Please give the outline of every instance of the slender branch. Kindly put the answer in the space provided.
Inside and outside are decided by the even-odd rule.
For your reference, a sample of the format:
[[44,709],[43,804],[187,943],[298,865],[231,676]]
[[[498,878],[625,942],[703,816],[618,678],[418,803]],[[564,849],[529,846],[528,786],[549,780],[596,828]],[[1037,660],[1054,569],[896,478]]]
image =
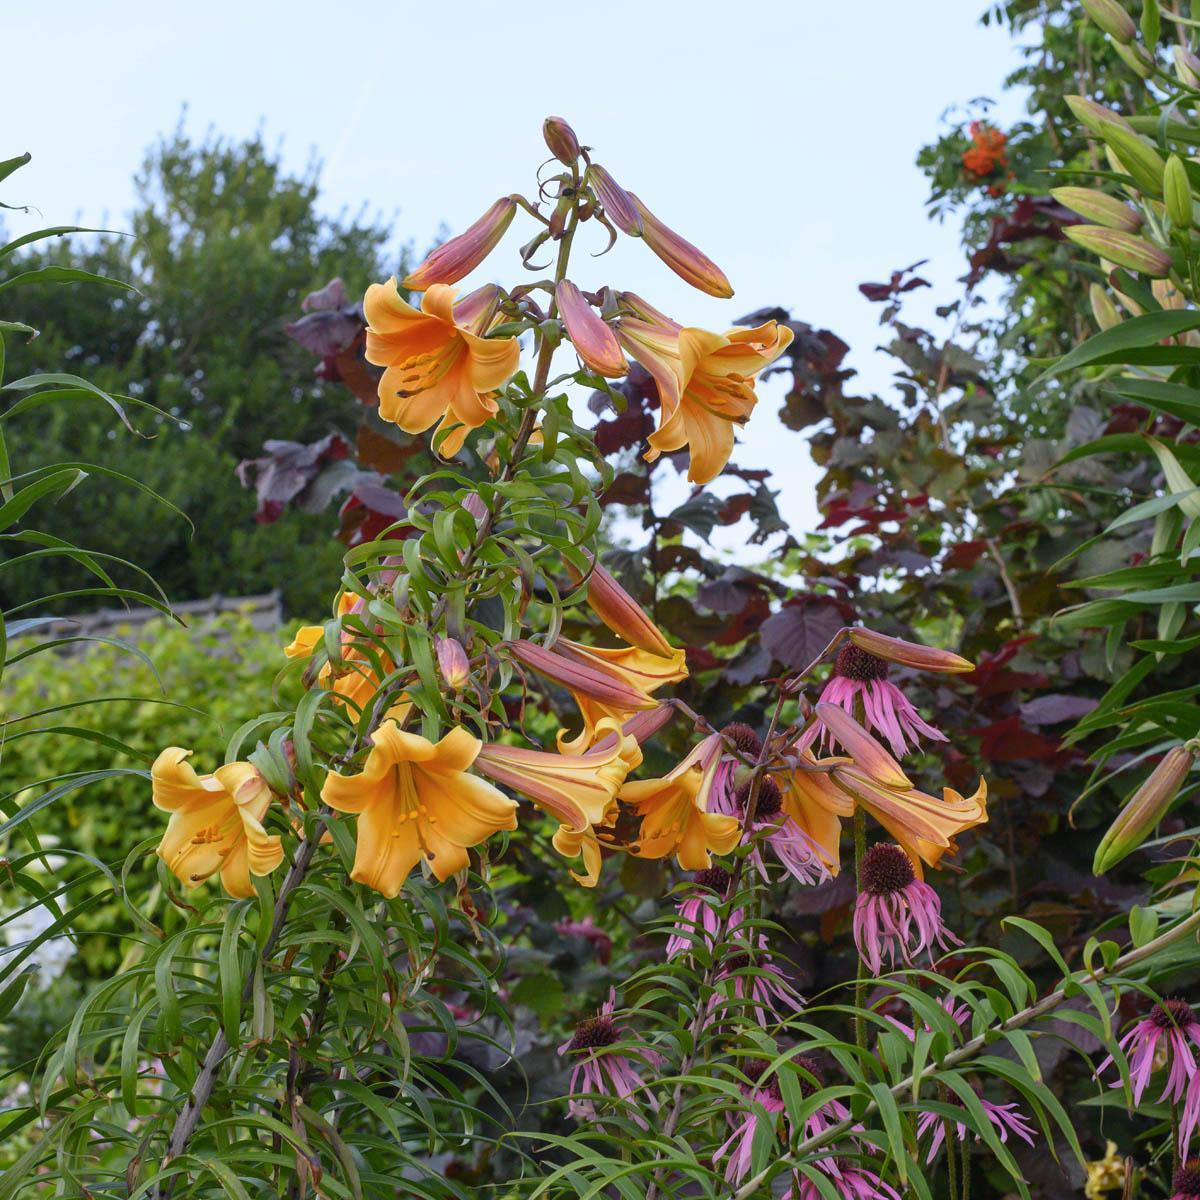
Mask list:
[[1010,576],[1003,556],[995,539],[990,537],[985,539],[989,553],[997,567],[1009,601],[1014,620],[1018,628],[1024,628],[1024,617],[1019,595]]
[[[925,1080],[969,1060],[1004,1035],[1019,1030],[1056,1009],[1072,995],[1077,995],[1080,983],[1097,983],[1119,975],[1200,929],[1200,909],[1181,922],[1140,947],[1131,950],[1117,959],[1110,968],[1101,967],[1089,973],[1080,981],[1073,981],[1071,987],[1063,986],[947,1054],[938,1062],[932,1063],[892,1087],[891,1094],[897,1098],[910,1094]],[[839,1121],[800,1143],[783,1161],[801,1159],[849,1134],[867,1118],[878,1111],[878,1103],[871,1099],[858,1116]],[[765,1181],[781,1160],[776,1160],[772,1167],[759,1172],[735,1192],[729,1200],[748,1200]]]

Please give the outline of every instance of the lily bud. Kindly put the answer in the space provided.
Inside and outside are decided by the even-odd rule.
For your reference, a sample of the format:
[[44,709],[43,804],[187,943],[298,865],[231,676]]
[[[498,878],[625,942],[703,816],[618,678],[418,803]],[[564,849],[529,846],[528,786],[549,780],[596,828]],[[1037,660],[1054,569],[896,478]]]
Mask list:
[[470,678],[469,660],[461,643],[454,638],[438,637],[436,641],[436,654],[440,673],[444,682],[455,692],[461,692]]
[[[628,643],[652,654],[667,657],[675,652],[654,623],[637,602],[599,562],[594,562],[592,574],[589,578],[587,596],[588,604],[609,630]],[[580,578],[568,563],[568,569],[577,582]]]
[[576,286],[567,279],[557,285],[555,294],[560,313],[568,335],[580,358],[595,372],[605,377],[618,377],[627,373],[628,365],[612,330],[597,314]]
[[1131,234],[1098,226],[1082,225],[1065,227],[1064,232],[1072,241],[1090,251],[1109,260],[1119,266],[1152,277],[1164,277],[1169,274],[1172,264],[1170,256],[1158,247]]
[[1153,75],[1155,64],[1153,58],[1139,45],[1126,45],[1119,42],[1113,42],[1113,49],[1132,71],[1142,79],[1148,79]]
[[573,166],[580,156],[580,145],[576,135],[571,127],[562,117],[551,116],[545,119],[543,126],[543,136],[547,146],[556,159],[568,166]]
[[512,656],[526,666],[577,694],[633,712],[656,707],[655,702],[614,673],[604,672],[574,659],[563,656],[527,640],[521,639],[508,644]]
[[1090,18],[1097,26],[1120,44],[1127,45],[1136,38],[1137,28],[1132,18],[1116,0],[1081,0],[1082,6]]
[[1066,186],[1051,189],[1051,195],[1061,204],[1098,225],[1135,233],[1143,223],[1142,215],[1125,203],[1100,191],[1089,188]]
[[642,219],[631,195],[616,182],[606,169],[598,164],[591,164],[588,168],[586,178],[604,211],[618,229],[630,236],[641,236],[643,232]]
[[1186,230],[1191,227],[1193,219],[1193,201],[1190,181],[1184,163],[1178,156],[1173,154],[1167,161],[1164,173],[1164,200],[1167,213],[1176,229]]
[[432,284],[452,284],[460,280],[481,264],[499,242],[511,223],[516,211],[516,203],[512,197],[505,197],[496,201],[482,217],[461,234],[434,250],[402,283],[405,288],[424,291]]
[[1148,778],[1127,802],[1105,835],[1097,849],[1093,865],[1094,875],[1104,874],[1142,844],[1167,811],[1187,777],[1195,759],[1195,751],[1183,745],[1171,748]]
[[1180,83],[1191,89],[1200,90],[1200,58],[1185,47],[1176,45],[1174,49],[1175,72]]
[[633,193],[629,193],[642,222],[643,238],[651,250],[677,275],[702,292],[721,298],[730,298],[734,293],[733,288],[720,268],[698,249],[656,218]]
[[1165,162],[1148,141],[1135,132],[1118,125],[1109,124],[1104,126],[1101,135],[1107,145],[1116,155],[1121,165],[1137,186],[1143,193],[1157,198],[1162,196]]
[[837,704],[818,702],[815,710],[817,718],[854,761],[858,768],[873,780],[891,788],[910,789],[912,784],[897,761],[849,714]]
[[946,673],[962,673],[974,670],[974,664],[954,652],[891,637],[860,626],[849,629],[849,640],[857,647],[886,661],[919,670]]
[[1096,136],[1103,136],[1104,127],[1115,124],[1132,131],[1132,127],[1126,119],[1116,112],[1086,97],[1078,95],[1067,95],[1065,101],[1078,121]]
[[1115,305],[1104,288],[1100,285],[1093,283],[1089,290],[1089,296],[1092,312],[1098,328],[1102,331],[1109,329],[1121,323],[1121,317]]

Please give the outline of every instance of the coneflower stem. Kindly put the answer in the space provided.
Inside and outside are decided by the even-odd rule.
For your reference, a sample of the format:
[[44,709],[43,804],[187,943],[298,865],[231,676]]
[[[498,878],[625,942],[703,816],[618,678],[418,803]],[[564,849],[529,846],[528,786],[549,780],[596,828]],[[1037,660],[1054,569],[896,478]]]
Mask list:
[[971,1186],[971,1152],[968,1138],[963,1138],[960,1144],[962,1163],[962,1189],[961,1194],[962,1200],[970,1200]]
[[[954,1149],[955,1129],[955,1124],[949,1116],[943,1116],[942,1121],[944,1133],[946,1152],[946,1161],[948,1181],[948,1195],[951,1200],[957,1200],[959,1193],[957,1174],[957,1156]],[[949,1093],[945,1084],[939,1084],[939,1096],[944,1103],[950,1103]]]
[[[856,1045],[864,1054],[867,1049],[867,1035],[866,1020],[863,1014],[865,1009],[868,972],[867,966],[860,953],[857,963],[854,1001],[855,1011],[854,1024]],[[866,818],[862,807],[857,807],[853,817],[853,832],[855,867],[856,894],[861,894],[862,886],[862,864],[866,854]]]

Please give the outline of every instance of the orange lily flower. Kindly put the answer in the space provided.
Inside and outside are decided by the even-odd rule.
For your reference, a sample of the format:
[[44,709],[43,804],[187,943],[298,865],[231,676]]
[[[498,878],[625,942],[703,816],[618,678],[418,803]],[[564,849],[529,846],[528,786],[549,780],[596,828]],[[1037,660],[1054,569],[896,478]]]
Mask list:
[[561,825],[552,840],[553,847],[564,857],[570,859],[581,857],[583,861],[584,873],[570,872],[575,881],[585,887],[594,887],[599,879],[602,863],[602,853],[600,843],[593,828],[574,830],[566,825]]
[[349,777],[330,772],[322,789],[322,800],[337,811],[358,814],[356,856],[351,878],[394,899],[417,862],[425,860],[436,877],[442,881],[469,865],[467,850],[501,830],[515,830],[517,804],[491,784],[468,773],[483,743],[463,727],[456,727],[435,744],[418,735],[404,732],[394,720],[385,721],[372,735],[373,746],[360,773]]
[[687,870],[702,870],[711,866],[710,852],[729,853],[737,846],[742,832],[740,823],[735,817],[708,812],[709,798],[723,746],[721,735],[714,733],[697,745],[692,752],[663,778],[627,783],[619,793],[620,800],[630,805],[642,818],[641,833],[631,852],[639,857],[655,859],[674,854],[680,867]]
[[[831,874],[836,876],[840,869],[841,819],[852,816],[855,806],[853,800],[833,782],[827,771],[797,769],[780,778],[783,809],[811,839]],[[849,764],[849,759],[816,759],[808,749],[800,754],[801,763],[808,766],[821,766],[835,761]]]
[[242,762],[228,763],[209,775],[200,775],[185,761],[192,751],[170,746],[158,755],[151,769],[153,805],[171,814],[157,852],[174,875],[187,887],[194,887],[218,871],[225,890],[235,898],[249,898],[255,894],[250,875],[264,876],[271,873],[284,859],[281,838],[267,833],[261,822],[273,798],[265,779],[252,764]]
[[689,480],[702,485],[718,475],[728,461],[734,445],[734,427],[747,422],[757,402],[753,378],[780,355],[792,341],[792,330],[772,320],[752,329],[736,328],[722,334],[680,326],[633,298],[650,320],[626,317],[619,322],[617,333],[620,343],[655,379],[661,402],[660,425],[649,437],[645,458],[651,462],[662,453],[690,447]]
[[492,393],[514,375],[518,366],[520,350],[516,337],[485,338],[495,315],[500,290],[490,284],[455,302],[456,289],[444,284],[431,284],[423,295],[419,311],[400,297],[394,276],[385,284],[372,284],[367,290],[363,306],[368,325],[365,352],[368,362],[386,367],[378,387],[380,416],[410,433],[421,433],[440,420],[435,437],[446,431],[438,450],[446,458],[460,451],[468,431],[484,424],[499,409]]

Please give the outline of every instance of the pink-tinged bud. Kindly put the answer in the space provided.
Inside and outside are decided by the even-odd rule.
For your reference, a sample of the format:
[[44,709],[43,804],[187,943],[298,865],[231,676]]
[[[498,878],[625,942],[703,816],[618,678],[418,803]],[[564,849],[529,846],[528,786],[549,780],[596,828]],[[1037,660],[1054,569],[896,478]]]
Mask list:
[[1104,874],[1141,845],[1166,813],[1190,772],[1195,759],[1195,752],[1185,744],[1171,748],[1148,778],[1128,801],[1100,843],[1094,859],[1093,870],[1095,875]]
[[1081,0],[1082,6],[1089,17],[1097,26],[1120,44],[1127,45],[1136,38],[1137,28],[1131,16],[1116,0]]
[[517,207],[513,197],[505,197],[496,201],[483,216],[465,231],[434,250],[402,283],[405,288],[423,291],[433,284],[452,284],[458,282],[483,262],[500,241],[513,219]]
[[580,155],[580,145],[573,129],[562,117],[551,116],[545,119],[543,126],[543,136],[547,146],[555,158],[567,166],[574,166]]
[[1126,119],[1116,112],[1086,97],[1077,95],[1068,95],[1064,99],[1074,115],[1089,131],[1098,136],[1102,136],[1104,129],[1107,125],[1115,124],[1132,131],[1132,127]]
[[629,193],[642,222],[643,239],[652,251],[678,276],[702,292],[721,298],[729,298],[734,294],[732,286],[720,268],[698,249],[656,218],[634,194]]
[[1155,59],[1140,45],[1132,44],[1128,45],[1114,41],[1113,46],[1114,51],[1139,78],[1148,79],[1153,75],[1156,65]]
[[[588,582],[587,603],[609,630],[628,643],[652,654],[666,657],[674,654],[674,650],[652,620],[635,600],[599,562],[594,562],[593,570]],[[568,569],[577,582],[581,579],[568,563]]]
[[617,377],[627,373],[628,365],[612,331],[593,309],[576,286],[567,279],[557,285],[555,294],[560,314],[571,342],[579,356],[587,366],[602,376]]
[[1089,221],[1105,227],[1136,233],[1143,223],[1142,215],[1125,203],[1098,190],[1080,187],[1060,187],[1051,189],[1051,195],[1061,204],[1084,217]]
[[1107,259],[1117,265],[1153,278],[1167,277],[1173,265],[1170,255],[1155,245],[1131,234],[1098,226],[1082,225],[1066,227],[1064,231],[1068,238],[1089,251]]
[[[677,710],[670,703],[660,703],[654,708],[637,712],[623,724],[621,730],[622,734],[633,738],[642,746],[671,721]],[[596,749],[603,748],[614,735],[607,735],[596,742]]]
[[464,499],[462,506],[475,520],[477,524],[484,519],[488,511],[486,503],[478,493],[471,493]]
[[575,660],[556,653],[523,638],[508,645],[513,657],[536,672],[572,691],[611,706],[633,711],[656,707],[645,693],[624,682],[614,673],[606,673]]
[[586,178],[605,213],[620,230],[630,236],[641,236],[643,232],[642,218],[631,194],[625,191],[613,178],[606,169],[597,164],[590,164]]
[[1191,89],[1200,90],[1200,58],[1183,46],[1175,46],[1174,51],[1175,70],[1179,82]]
[[816,704],[815,712],[818,719],[863,772],[876,781],[889,787],[906,790],[913,786],[897,761],[849,714],[838,705],[826,702]]
[[1100,284],[1092,283],[1089,289],[1089,296],[1092,312],[1098,328],[1102,331],[1112,328],[1121,323],[1122,318],[1115,305],[1104,288]]
[[438,637],[436,641],[436,652],[439,670],[446,685],[456,692],[461,692],[470,678],[469,660],[461,643],[454,638]]
[[861,627],[854,627],[849,630],[849,640],[859,648],[889,662],[919,670],[947,673],[962,673],[974,670],[974,663],[952,652],[892,637]]

